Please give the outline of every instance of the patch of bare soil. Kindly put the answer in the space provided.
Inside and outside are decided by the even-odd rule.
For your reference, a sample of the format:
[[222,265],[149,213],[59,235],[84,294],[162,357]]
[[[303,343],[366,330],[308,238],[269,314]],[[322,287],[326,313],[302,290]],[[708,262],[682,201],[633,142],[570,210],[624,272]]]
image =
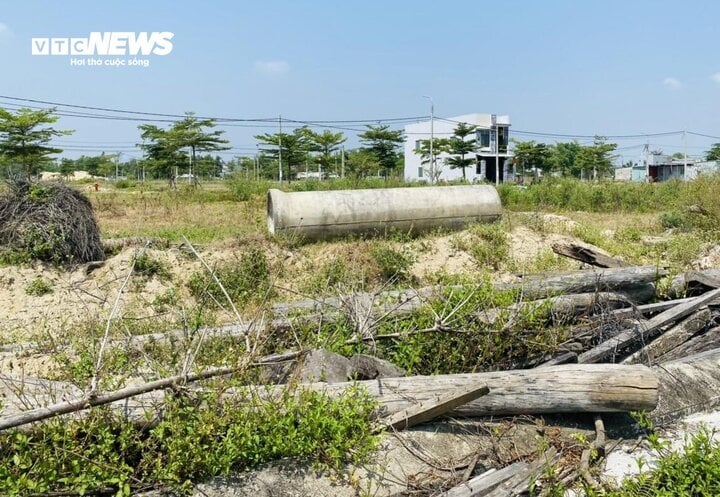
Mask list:
[[476,267],[474,260],[467,252],[458,249],[455,241],[457,237],[462,236],[462,234],[453,234],[434,239],[425,241],[426,246],[424,250],[417,253],[415,263],[412,268],[411,273],[417,280],[423,281],[430,275],[443,271],[448,274],[455,275],[470,272]]

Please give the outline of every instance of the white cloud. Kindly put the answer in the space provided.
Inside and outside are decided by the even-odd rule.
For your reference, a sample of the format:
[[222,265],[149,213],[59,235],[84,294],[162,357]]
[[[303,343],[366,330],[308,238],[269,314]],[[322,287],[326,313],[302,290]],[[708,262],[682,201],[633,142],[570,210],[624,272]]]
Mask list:
[[273,76],[277,76],[286,74],[290,69],[289,63],[283,60],[275,60],[271,61],[255,61],[254,68],[257,73]]
[[5,34],[9,34],[9,29],[7,25],[1,22],[0,23],[0,35]]
[[720,83],[720,72],[717,72],[712,75],[711,76],[710,78],[714,81],[718,83]]
[[682,85],[680,81],[675,78],[671,77],[666,77],[662,82],[664,86],[672,90],[676,90],[680,89]]

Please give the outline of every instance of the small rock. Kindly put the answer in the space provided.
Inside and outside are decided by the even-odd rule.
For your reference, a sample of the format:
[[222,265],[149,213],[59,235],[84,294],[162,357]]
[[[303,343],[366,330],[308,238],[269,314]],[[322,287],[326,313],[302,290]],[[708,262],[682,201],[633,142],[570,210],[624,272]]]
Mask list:
[[389,362],[369,355],[357,354],[350,359],[355,380],[370,380],[380,378],[386,378],[401,377],[407,375],[406,371]]

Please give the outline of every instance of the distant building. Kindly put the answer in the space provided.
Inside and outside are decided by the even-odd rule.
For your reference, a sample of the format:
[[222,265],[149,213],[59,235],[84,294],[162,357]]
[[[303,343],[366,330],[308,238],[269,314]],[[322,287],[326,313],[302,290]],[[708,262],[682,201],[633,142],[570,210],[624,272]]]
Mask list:
[[695,158],[679,159],[675,159],[668,155],[649,152],[649,147],[645,146],[637,164],[633,165],[632,170],[631,177],[633,181],[650,182],[660,182],[672,179],[689,180],[695,179],[699,174],[716,172],[720,171],[720,162],[716,161],[707,161]]
[[[433,138],[450,138],[459,123],[464,123],[476,126],[476,152],[465,156],[476,159],[471,167],[466,168],[466,178],[470,181],[479,181],[483,180],[494,183],[496,158],[499,164],[499,182],[510,182],[515,180],[509,141],[510,118],[506,115],[480,114],[476,113],[441,119],[435,118],[433,124]],[[422,140],[431,140],[431,121],[427,120],[405,126],[406,139],[404,153],[405,163],[404,176],[407,181],[430,180],[430,163],[423,164],[418,152]],[[446,180],[459,179],[463,177],[462,169],[451,169],[447,161],[449,154],[436,154],[436,167],[439,172],[439,179]]]

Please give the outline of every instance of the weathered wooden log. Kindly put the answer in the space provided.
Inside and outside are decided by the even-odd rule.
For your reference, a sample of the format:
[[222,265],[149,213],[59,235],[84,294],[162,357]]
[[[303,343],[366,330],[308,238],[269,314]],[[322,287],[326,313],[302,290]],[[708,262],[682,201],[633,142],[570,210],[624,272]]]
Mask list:
[[[458,415],[477,416],[593,412],[621,412],[652,409],[657,402],[657,376],[646,366],[602,365],[563,365],[544,368],[483,373],[378,379],[358,382],[300,384],[301,388],[316,390],[332,396],[338,395],[349,388],[361,387],[381,404],[381,415],[388,416],[443,395],[452,390],[480,384],[494,385],[489,394],[450,411]],[[128,403],[124,400],[173,386],[179,383],[234,373],[237,367],[211,369],[195,374],[166,378],[90,397],[76,398],[0,418],[0,430],[16,427],[61,415],[80,411],[95,406],[124,401],[118,405],[130,419],[143,420],[158,407],[144,403]],[[249,386],[248,389],[258,395],[270,395],[288,387],[282,386]],[[271,358],[276,361],[283,356],[279,355]],[[237,394],[246,395],[244,388]],[[159,400],[157,396],[150,401]]]
[[630,307],[633,305],[627,297],[613,292],[594,292],[564,295],[542,299],[526,301],[514,304],[506,308],[491,309],[480,311],[477,314],[481,321],[488,324],[493,324],[499,319],[504,316],[520,313],[524,314],[547,308],[550,317],[554,323],[566,323],[582,316],[589,316],[593,314],[604,313],[611,310]]
[[386,429],[400,431],[416,425],[424,423],[444,414],[451,410],[474,400],[489,393],[489,388],[485,385],[479,385],[475,384],[453,390],[449,392],[415,405],[407,409],[395,413],[381,420],[378,429],[382,430]]
[[[635,294],[645,296],[649,285],[653,283],[660,277],[665,275],[667,271],[656,266],[649,265],[619,268],[597,269],[534,274],[524,276],[521,281],[513,283],[498,283],[492,286],[497,291],[520,290],[524,300],[535,300],[560,295],[606,291]],[[362,298],[385,303],[390,302],[389,306],[409,312],[420,307],[426,301],[447,291],[456,290],[467,291],[480,285],[455,285],[453,286],[438,286],[382,292],[378,294],[362,293],[354,296],[330,297],[319,299],[312,299],[275,305],[272,310],[276,316],[287,315],[303,310],[315,312],[342,309],[345,302],[353,298]]]
[[389,378],[353,383],[314,383],[303,386],[331,394],[336,394],[354,385],[358,385],[379,401],[386,415],[406,409],[419,402],[423,402],[454,389],[470,385],[485,384],[490,386],[490,394],[452,410],[457,414],[469,416],[511,415],[530,414],[594,412],[625,412],[633,410],[651,409],[657,401],[657,379],[648,367],[638,365],[632,366],[601,364],[588,365],[564,365],[542,368],[493,372],[395,378]]
[[648,336],[660,328],[683,318],[697,309],[704,306],[720,297],[720,289],[717,289],[673,307],[642,323],[634,329],[625,331],[614,337],[607,340],[596,347],[579,355],[578,363],[590,363],[599,362],[621,352],[629,346]]
[[659,363],[658,358],[662,356],[691,338],[695,334],[706,326],[711,318],[711,311],[707,308],[702,308],[665,332],[648,344],[622,361],[623,364],[644,364],[653,365]]
[[520,289],[525,297],[529,299],[543,298],[548,296],[605,291],[612,291],[625,294],[632,298],[633,294],[644,296],[648,293],[647,285],[655,282],[658,278],[667,273],[664,269],[652,266],[630,267],[584,270],[525,276],[520,284],[512,284],[498,285],[499,288],[514,289]]
[[659,425],[692,413],[709,409],[716,407],[720,402],[718,394],[720,390],[720,348],[711,350],[662,364],[652,368],[659,380],[659,401],[656,408],[650,413],[650,417]]
[[720,269],[710,269],[701,271],[692,271],[676,276],[672,281],[667,294],[672,297],[689,296],[695,296],[706,292],[713,289],[720,288]]
[[671,361],[681,360],[682,358],[715,349],[720,348],[720,327],[714,327],[705,332],[696,335],[689,340],[664,354],[656,359],[657,363],[663,363]]
[[601,252],[595,247],[587,246],[571,243],[557,243],[552,245],[552,249],[556,254],[570,258],[596,267],[605,268],[609,268],[628,267],[626,263]]

